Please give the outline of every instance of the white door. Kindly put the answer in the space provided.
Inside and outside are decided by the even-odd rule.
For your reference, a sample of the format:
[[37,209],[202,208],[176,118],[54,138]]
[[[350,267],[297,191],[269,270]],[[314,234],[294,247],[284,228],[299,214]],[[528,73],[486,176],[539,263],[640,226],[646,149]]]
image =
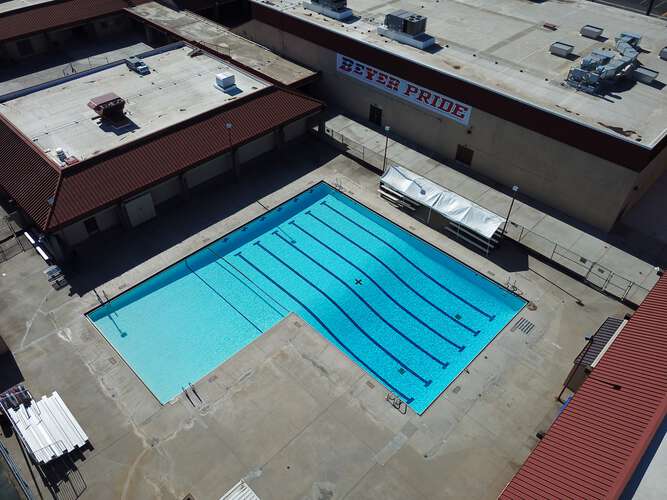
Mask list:
[[155,217],[156,213],[152,197],[150,193],[145,194],[127,202],[124,205],[130,224],[133,227],[137,226]]

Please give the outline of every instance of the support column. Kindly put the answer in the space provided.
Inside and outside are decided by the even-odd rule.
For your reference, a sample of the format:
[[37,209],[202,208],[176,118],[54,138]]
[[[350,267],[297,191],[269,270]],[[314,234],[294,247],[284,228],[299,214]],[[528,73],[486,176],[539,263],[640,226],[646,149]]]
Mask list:
[[277,150],[282,150],[285,144],[285,134],[284,127],[282,126],[280,127],[274,131],[274,139],[275,149]]
[[132,227],[127,212],[125,205],[121,202],[122,203],[118,206],[119,210],[119,216],[121,223],[122,227],[126,230],[130,229]]
[[241,176],[240,166],[238,156],[238,149],[234,149],[231,153],[231,159],[235,176],[236,179],[239,180]]
[[185,178],[185,173],[184,173],[179,176],[180,186],[180,197],[184,200],[188,200],[190,197],[190,192],[186,177]]
[[46,242],[48,249],[56,262],[60,264],[65,262],[67,255],[65,250],[58,236],[54,234],[49,234],[46,238]]

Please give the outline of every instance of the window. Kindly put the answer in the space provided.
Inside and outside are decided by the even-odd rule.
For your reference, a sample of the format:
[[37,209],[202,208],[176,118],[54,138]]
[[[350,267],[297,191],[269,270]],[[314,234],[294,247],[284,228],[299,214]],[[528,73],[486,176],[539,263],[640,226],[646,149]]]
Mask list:
[[467,147],[458,144],[456,155],[456,161],[466,165],[470,166],[472,162],[474,151]]
[[382,126],[382,109],[375,105],[370,105],[369,120],[373,123],[378,126]]
[[89,235],[95,234],[95,233],[99,232],[99,227],[98,225],[95,216],[84,221],[84,225]]
[[34,53],[34,49],[30,40],[29,39],[25,39],[23,40],[19,40],[17,43],[17,47],[18,51],[21,56],[28,56],[33,54]]

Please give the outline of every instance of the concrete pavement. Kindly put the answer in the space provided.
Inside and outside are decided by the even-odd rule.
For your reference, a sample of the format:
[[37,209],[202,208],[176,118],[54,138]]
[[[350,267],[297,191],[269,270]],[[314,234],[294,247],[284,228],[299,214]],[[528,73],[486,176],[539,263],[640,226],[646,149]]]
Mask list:
[[[28,251],[0,265],[0,308],[2,331],[29,388],[37,398],[57,389],[91,439],[92,448],[75,457],[75,467],[51,475],[50,492],[38,470],[25,462],[14,436],[3,437],[33,488],[47,498],[141,499],[150,498],[182,499],[189,493],[196,499],[217,499],[243,477],[263,500],[495,498],[536,444],[535,433],[548,427],[560,406],[554,398],[585,340],[608,315],[624,316],[628,308],[531,257],[519,245],[505,245],[488,260],[387,204],[376,195],[377,175],[318,141],[310,139],[283,151],[256,159],[240,184],[212,184],[193,194],[191,200],[161,208],[159,217],[135,229],[104,234],[79,249],[78,271],[71,278],[75,288],[55,291],[45,282],[42,259]],[[421,417],[409,410],[404,416],[385,401],[386,390],[303,321],[292,314],[195,385],[203,402],[181,396],[166,405],[161,405],[83,315],[98,303],[93,289],[110,298],[321,180],[340,184],[346,193],[499,283],[513,282],[517,292],[530,302]],[[536,325],[527,335],[513,326],[521,317]]]

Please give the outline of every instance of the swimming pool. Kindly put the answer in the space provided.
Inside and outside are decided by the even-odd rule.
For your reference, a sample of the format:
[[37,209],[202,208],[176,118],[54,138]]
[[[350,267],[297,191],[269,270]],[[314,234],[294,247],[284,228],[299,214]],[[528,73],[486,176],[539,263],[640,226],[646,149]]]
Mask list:
[[417,412],[421,414],[515,315],[524,305],[524,300],[322,182],[307,191],[168,268],[89,313],[89,318],[162,404],[172,399],[189,383],[197,381],[292,312],[297,313],[386,388],[403,399]]

